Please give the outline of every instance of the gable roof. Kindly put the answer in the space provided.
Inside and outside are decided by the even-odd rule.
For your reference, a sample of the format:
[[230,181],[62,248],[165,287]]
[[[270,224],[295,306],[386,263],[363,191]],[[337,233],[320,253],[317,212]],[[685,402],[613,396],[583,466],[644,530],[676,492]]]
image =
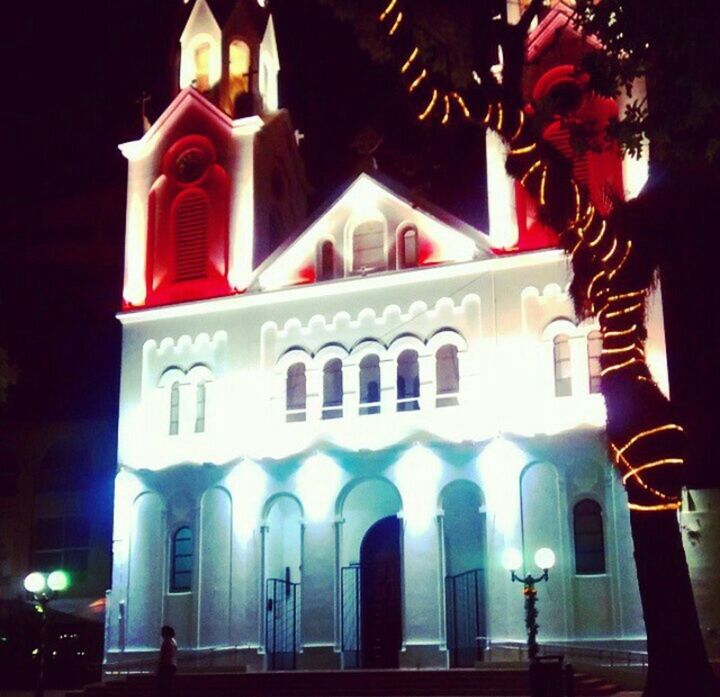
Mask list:
[[526,60],[531,63],[538,59],[553,43],[558,35],[562,33],[568,33],[587,43],[589,47],[600,48],[601,44],[595,37],[583,35],[578,29],[573,21],[574,13],[574,7],[566,0],[559,0],[551,8],[535,29],[530,32],[526,40]]
[[381,203],[386,206],[394,203],[397,211],[402,211],[401,218],[422,221],[417,227],[423,236],[427,236],[437,243],[441,239],[445,255],[427,259],[426,264],[471,260],[479,255],[489,257],[494,256],[487,235],[435,205],[413,194],[399,184],[390,181],[387,177],[363,173],[347,186],[339,196],[326,206],[296,235],[289,239],[270,255],[255,271],[249,287],[254,290],[290,286],[313,280],[302,275],[302,267],[311,259],[314,267],[315,252],[318,242],[322,239],[343,234],[348,222],[368,216]]

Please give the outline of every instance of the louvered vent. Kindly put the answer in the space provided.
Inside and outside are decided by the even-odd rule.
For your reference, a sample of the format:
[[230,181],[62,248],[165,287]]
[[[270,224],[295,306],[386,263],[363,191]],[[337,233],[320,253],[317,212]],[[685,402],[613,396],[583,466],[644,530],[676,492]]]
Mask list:
[[175,240],[176,252],[175,281],[186,281],[207,277],[208,253],[208,203],[206,198],[201,192],[191,191],[183,194],[181,199],[176,208],[176,235]]
[[576,153],[572,146],[569,132],[566,128],[562,128],[547,135],[546,138],[552,146],[573,163],[573,175],[577,181],[588,186],[590,177],[590,171],[589,160],[587,152],[583,153]]

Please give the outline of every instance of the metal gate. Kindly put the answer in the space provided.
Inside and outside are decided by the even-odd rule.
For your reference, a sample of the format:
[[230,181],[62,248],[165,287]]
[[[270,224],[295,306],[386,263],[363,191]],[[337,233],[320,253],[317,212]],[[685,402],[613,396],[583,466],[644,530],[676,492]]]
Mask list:
[[360,567],[356,564],[341,568],[341,646],[344,668],[360,668],[361,639],[360,634]]
[[266,642],[267,666],[268,670],[292,670],[296,668],[299,643],[300,619],[300,584],[281,579],[269,578],[266,582]]
[[447,645],[450,658],[450,667],[472,667],[476,661],[483,659],[484,638],[486,634],[484,592],[484,569],[476,569],[446,578]]

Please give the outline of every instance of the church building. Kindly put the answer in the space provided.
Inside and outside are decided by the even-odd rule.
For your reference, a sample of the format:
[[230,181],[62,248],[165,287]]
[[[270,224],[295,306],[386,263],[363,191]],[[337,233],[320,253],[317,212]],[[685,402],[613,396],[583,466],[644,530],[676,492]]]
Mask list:
[[[551,232],[534,219],[532,202],[504,171],[504,144],[492,134],[487,137],[490,226],[482,232],[379,176],[362,174],[312,219],[306,221],[306,181],[290,114],[278,105],[279,58],[272,16],[262,0],[194,0],[181,38],[177,96],[141,139],[120,146],[129,168],[123,310],[118,462],[115,490],[112,582],[106,614],[106,669],[143,664],[156,656],[161,624],[175,627],[182,665],[276,669],[471,667],[490,645],[526,639],[522,590],[502,564],[503,552],[516,548],[524,557],[524,572],[537,574],[535,551],[550,547],[557,561],[538,590],[540,642],[644,639],[626,496],[606,453],[604,404],[599,385],[601,340],[596,324],[576,322],[568,293],[569,263]],[[556,89],[576,89],[577,98],[568,108],[606,117],[623,106],[585,93],[566,62],[588,48],[566,20],[562,1],[546,15],[529,37],[528,100]],[[613,154],[588,152],[573,165],[600,205],[637,192],[638,166]],[[660,296],[649,298],[647,361],[663,390],[668,386]],[[544,134],[562,153],[569,137],[560,125]]]

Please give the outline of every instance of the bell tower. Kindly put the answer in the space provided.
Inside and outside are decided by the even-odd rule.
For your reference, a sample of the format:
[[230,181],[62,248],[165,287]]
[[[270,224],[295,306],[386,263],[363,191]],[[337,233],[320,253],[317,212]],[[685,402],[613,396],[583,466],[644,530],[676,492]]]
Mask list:
[[257,266],[283,242],[305,217],[306,181],[289,112],[278,107],[279,60],[273,20],[263,0],[195,0],[186,7],[187,16],[179,41],[178,94],[140,140],[120,146],[129,163],[129,173],[123,306],[128,309],[175,304],[246,292]]
[[278,75],[280,67],[273,21],[264,1],[252,0],[239,0],[233,3],[213,2],[206,0],[195,0],[180,39],[180,66],[179,85],[181,90],[191,85],[233,118],[269,113],[278,110]]

